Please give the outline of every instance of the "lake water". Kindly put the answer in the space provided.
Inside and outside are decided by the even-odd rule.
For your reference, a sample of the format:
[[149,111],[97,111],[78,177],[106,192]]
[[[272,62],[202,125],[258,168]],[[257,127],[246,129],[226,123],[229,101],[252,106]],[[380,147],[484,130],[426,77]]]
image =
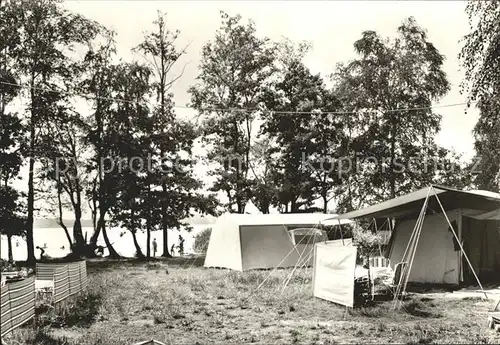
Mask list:
[[[61,228],[34,228],[34,245],[42,247],[46,244],[45,254],[55,258],[58,257],[63,257],[69,253],[69,243],[63,229]],[[118,228],[112,228],[107,230],[108,237],[113,246],[118,253],[126,257],[133,257],[135,253],[135,248],[130,231]],[[211,225],[204,224],[193,224],[191,233],[184,230],[170,230],[168,233],[168,240],[169,252],[172,244],[178,245],[180,234],[184,239],[184,251],[186,254],[193,253],[194,237],[195,235]],[[27,260],[27,246],[25,240],[19,237],[12,238],[13,249],[13,256],[15,261]],[[156,231],[151,233],[151,240],[156,239],[158,246],[158,251],[157,256],[162,255],[163,237],[162,232]],[[1,259],[8,259],[8,246],[7,237],[2,235],[1,238]],[[138,241],[144,254],[146,254],[146,233],[139,231],[136,235]],[[86,231],[89,240],[93,232],[93,228],[85,228],[84,226],[83,231],[84,237]],[[101,233],[97,243],[106,246]],[[35,248],[35,255],[38,259],[41,252]],[[106,248],[104,255],[108,255]],[[154,249],[151,244],[151,251]],[[177,255],[177,248],[174,254]],[[63,245],[65,249],[60,249]],[[120,236],[121,232],[124,235]]]

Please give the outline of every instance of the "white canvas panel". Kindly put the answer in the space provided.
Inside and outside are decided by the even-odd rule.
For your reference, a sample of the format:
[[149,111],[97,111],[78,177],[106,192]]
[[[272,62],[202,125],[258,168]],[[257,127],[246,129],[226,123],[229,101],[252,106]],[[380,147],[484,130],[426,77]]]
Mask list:
[[243,270],[256,269],[263,269],[279,267],[293,267],[297,264],[299,256],[297,251],[293,244],[291,239],[283,225],[274,225],[248,226],[240,226],[241,245],[241,249],[243,265]]
[[242,260],[240,248],[239,226],[236,224],[228,217],[223,217],[219,218],[213,226],[206,255],[204,266],[209,267],[227,268],[240,271],[242,270]]
[[313,289],[313,296],[350,307],[354,307],[354,278],[356,262],[357,248],[349,245],[343,245],[337,241],[329,241],[335,243],[318,243],[315,247],[314,266]]
[[[411,282],[454,284],[458,284],[458,272],[459,268],[458,261],[458,254],[454,249],[452,232],[448,230],[449,226],[447,221],[443,214],[438,214],[426,215],[418,243],[414,260],[411,270],[409,280]],[[410,219],[399,222],[396,226],[393,245],[390,258],[392,268],[401,261],[416,223],[416,219]],[[450,211],[446,213],[451,222],[457,219],[457,211]]]

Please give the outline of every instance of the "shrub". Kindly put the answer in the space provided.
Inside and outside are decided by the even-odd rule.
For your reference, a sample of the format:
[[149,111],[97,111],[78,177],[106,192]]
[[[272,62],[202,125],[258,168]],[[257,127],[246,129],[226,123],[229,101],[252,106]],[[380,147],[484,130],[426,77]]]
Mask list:
[[209,239],[210,241],[211,228],[206,228],[196,235],[194,239],[194,248],[195,252],[200,253],[206,253],[208,247]]
[[360,256],[365,258],[372,255],[372,253],[376,253],[379,247],[383,244],[382,237],[378,234],[372,233],[371,231],[363,229],[362,227],[354,227],[353,232],[353,240],[354,244],[358,247],[358,252]]

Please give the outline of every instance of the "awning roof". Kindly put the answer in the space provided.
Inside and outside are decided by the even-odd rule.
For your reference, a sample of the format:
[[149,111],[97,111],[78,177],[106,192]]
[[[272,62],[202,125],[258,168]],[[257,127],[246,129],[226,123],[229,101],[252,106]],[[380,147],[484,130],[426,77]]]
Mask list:
[[[496,210],[500,208],[500,194],[490,192],[478,191],[461,191],[447,187],[434,185],[369,207],[339,215],[329,218],[329,220],[340,219],[382,218],[404,218],[418,215],[429,192],[430,191],[430,196],[428,208],[432,211],[441,212],[441,209],[434,195],[436,193],[446,211],[460,208],[478,210],[488,212]],[[434,188],[434,192],[429,189]]]

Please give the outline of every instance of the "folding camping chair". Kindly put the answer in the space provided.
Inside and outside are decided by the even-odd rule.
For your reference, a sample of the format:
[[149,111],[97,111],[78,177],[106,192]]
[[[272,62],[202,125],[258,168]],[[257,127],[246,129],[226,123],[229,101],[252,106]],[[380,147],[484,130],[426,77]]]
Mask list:
[[[399,286],[402,276],[402,274],[405,268],[408,263],[406,262],[399,262],[399,263],[395,265],[394,274],[393,280],[391,286],[390,286],[394,296],[395,294],[396,296],[398,286]],[[398,298],[400,297],[405,293],[402,293],[401,296],[397,296]]]
[[390,261],[389,259],[382,256],[377,256],[375,257],[370,257],[369,262],[370,269],[371,268],[382,268],[389,267],[390,263]]
[[499,300],[496,305],[493,311],[488,313],[488,327],[491,329],[495,329],[496,331],[500,331],[500,312],[498,309],[498,308],[500,304],[500,300]]
[[[369,257],[368,263],[370,270],[370,280],[372,300],[374,300],[376,296],[384,296],[390,294],[390,289],[387,289],[387,280],[391,278],[390,260],[382,256]],[[382,284],[378,283],[376,282],[382,282]],[[379,288],[382,287],[382,289]]]

